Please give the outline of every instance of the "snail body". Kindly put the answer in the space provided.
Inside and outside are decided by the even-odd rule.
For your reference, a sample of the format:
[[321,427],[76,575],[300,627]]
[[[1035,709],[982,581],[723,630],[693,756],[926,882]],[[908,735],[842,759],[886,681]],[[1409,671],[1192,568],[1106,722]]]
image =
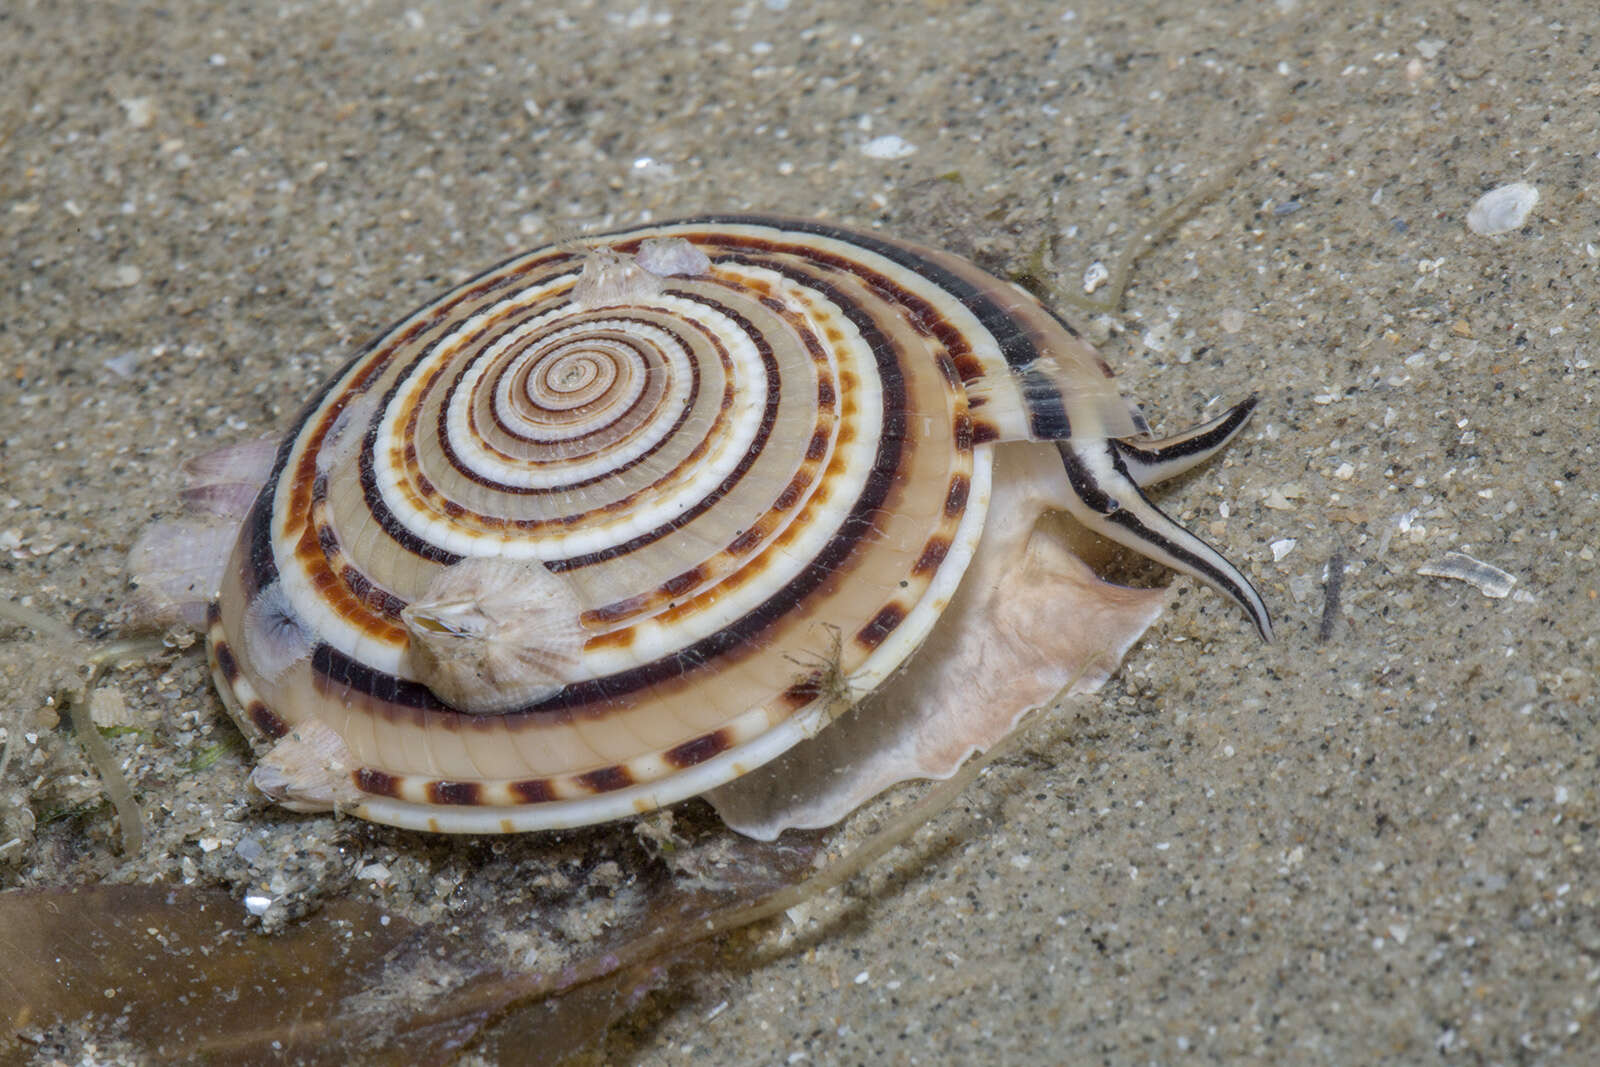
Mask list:
[[268,754],[254,780],[292,808],[338,808],[382,823],[450,832],[505,832],[580,825],[650,810],[725,784],[784,753],[903,668],[938,625],[983,541],[997,446],[1012,441],[1054,451],[1049,500],[1103,534],[1208,582],[1239,603],[1267,638],[1271,621],[1256,589],[1222,556],[1160,513],[1139,489],[1215,454],[1246,422],[1253,400],[1186,434],[1155,441],[1094,350],[1030,295],[953,255],[821,223],[733,215],[679,220],[536,250],[510,259],[412,312],[348,362],[308,403],[278,446],[205,617],[213,673],[232,715]]

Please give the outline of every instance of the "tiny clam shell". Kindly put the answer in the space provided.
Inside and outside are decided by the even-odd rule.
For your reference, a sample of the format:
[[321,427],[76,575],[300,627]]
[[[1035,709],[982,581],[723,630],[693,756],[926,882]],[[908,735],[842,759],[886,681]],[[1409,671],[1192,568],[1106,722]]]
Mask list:
[[[1156,441],[1092,347],[1027,293],[950,254],[830,225],[757,216],[717,216],[643,227],[522,253],[419,308],[361,351],[313,396],[273,455],[205,616],[213,673],[231,713],[266,755],[256,783],[294,808],[335,808],[383,823],[448,832],[505,832],[580,825],[650,810],[734,782],[821,733],[866,720],[868,739],[822,757],[831,766],[935,737],[933,751],[832,776],[850,782],[823,801],[809,785],[743,819],[752,834],[834,819],[884,785],[914,775],[943,775],[1070,682],[1092,690],[1160,610],[1162,595],[1107,586],[1043,531],[1043,516],[1064,510],[1102,534],[1207,581],[1242,606],[1265,638],[1271,623],[1257,590],[1223,556],[1160,513],[1140,489],[1211,457],[1245,425],[1253,399],[1192,430]],[[896,728],[897,702],[924,716]],[[844,711],[880,689],[899,697]]]
[[1482,235],[1495,235],[1515,231],[1523,226],[1541,199],[1537,188],[1528,182],[1518,181],[1498,187],[1480,196],[1468,211],[1466,222],[1472,232]]

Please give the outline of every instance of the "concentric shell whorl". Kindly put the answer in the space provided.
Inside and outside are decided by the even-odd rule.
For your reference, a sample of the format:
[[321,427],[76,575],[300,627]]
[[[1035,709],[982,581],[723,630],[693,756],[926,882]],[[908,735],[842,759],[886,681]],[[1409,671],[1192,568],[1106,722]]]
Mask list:
[[340,804],[379,821],[444,830],[495,831],[588,823],[658,806],[705,790],[773,757],[821,725],[842,695],[870,691],[917,648],[952,595],[981,532],[988,491],[990,440],[1065,438],[1069,423],[1115,438],[1141,429],[1091,350],[1026,294],[957,258],[828,226],[757,218],[703,218],[621,232],[517,256],[410,314],[347,364],[308,405],[279,449],[274,469],[244,527],[209,626],[216,675],[242,723],[266,740],[314,719],[330,727],[354,787]]

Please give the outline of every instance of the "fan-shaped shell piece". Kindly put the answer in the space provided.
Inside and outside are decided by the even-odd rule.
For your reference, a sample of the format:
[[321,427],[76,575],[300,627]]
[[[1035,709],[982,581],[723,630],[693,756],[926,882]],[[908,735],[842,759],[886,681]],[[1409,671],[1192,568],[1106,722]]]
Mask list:
[[[1182,437],[1152,442],[1095,351],[1027,293],[954,256],[824,224],[725,216],[651,226],[520,254],[413,312],[351,360],[308,404],[286,437],[243,527],[207,622],[214,673],[235,718],[261,743],[293,736],[293,757],[271,761],[272,789],[303,807],[320,801],[383,823],[445,831],[492,832],[578,825],[644,811],[706,791],[769,761],[830,722],[840,700],[875,690],[922,645],[955,595],[985,525],[994,441],[1043,440],[1059,448],[1062,504],[1103,532],[1211,582],[1243,604],[1266,635],[1266,608],[1237,570],[1146,502],[1137,487],[1212,454],[1242,426],[1250,404]],[[333,776],[297,771],[315,751],[329,751]]]
[[457,710],[475,714],[501,713],[544,701],[577,677],[585,638],[580,603],[569,583],[536,560],[470,557],[437,572],[420,598],[401,609],[400,616],[407,631],[410,671],[440,699]]

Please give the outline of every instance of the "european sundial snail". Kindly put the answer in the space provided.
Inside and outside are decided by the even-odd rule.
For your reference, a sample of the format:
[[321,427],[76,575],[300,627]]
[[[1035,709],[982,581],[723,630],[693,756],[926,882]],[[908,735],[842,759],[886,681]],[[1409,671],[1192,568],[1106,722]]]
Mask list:
[[[313,397],[276,448],[238,449],[197,469],[191,504],[241,521],[201,520],[202,540],[233,546],[219,579],[189,578],[191,592],[217,584],[204,618],[214,676],[233,718],[265,754],[253,778],[263,791],[297,810],[333,808],[383,823],[446,832],[507,832],[583,825],[650,810],[710,791],[727,816],[746,776],[832,724],[842,705],[879,691],[852,719],[912,701],[991,723],[973,734],[939,725],[944,754],[923,760],[922,773],[941,774],[1073,680],[1097,684],[1158,613],[1164,593],[1100,583],[1039,520],[1051,510],[1213,586],[1241,606],[1264,639],[1272,629],[1261,595],[1223,556],[1161,513],[1140,490],[1215,455],[1248,420],[1253,398],[1194,430],[1158,440],[1118,391],[1106,363],[1066,323],[1025,292],[952,255],[826,223],[722,215],[640,227],[520,254],[412,312],[352,359]],[[172,554],[205,555],[168,525],[136,549],[136,571],[171,571]],[[730,817],[752,833],[838,817],[837,800],[805,815]],[[857,777],[849,807],[883,784],[877,771]]]

